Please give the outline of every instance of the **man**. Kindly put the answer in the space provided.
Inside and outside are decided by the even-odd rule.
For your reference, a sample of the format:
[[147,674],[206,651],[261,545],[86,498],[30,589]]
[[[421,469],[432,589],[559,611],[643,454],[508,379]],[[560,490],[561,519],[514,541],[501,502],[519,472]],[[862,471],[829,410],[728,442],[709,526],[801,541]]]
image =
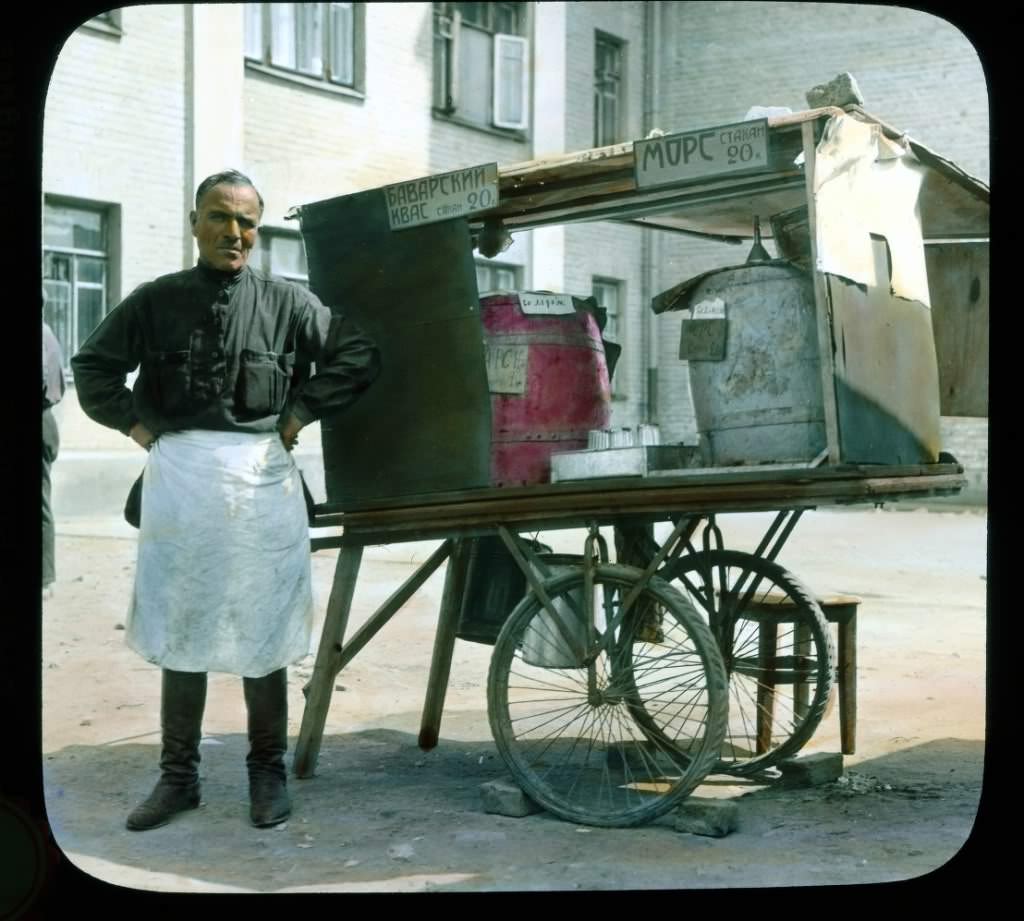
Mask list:
[[[55,532],[51,498],[51,467],[57,456],[59,448],[59,430],[52,408],[61,400],[65,392],[65,383],[63,373],[63,358],[58,340],[49,325],[43,320],[42,325],[42,600],[48,600],[53,596],[56,577],[55,564]],[[45,308],[45,291],[42,300]]]
[[[284,760],[287,743],[286,666],[309,653],[312,609],[308,524],[299,474],[290,452],[303,425],[347,408],[375,379],[380,365],[377,348],[350,320],[332,312],[303,287],[249,267],[264,202],[247,176],[227,170],[201,182],[189,220],[200,252],[197,266],[141,285],[107,316],[72,361],[79,400],[88,416],[129,436],[149,452],[143,482],[136,582],[126,624],[126,642],[148,661],[162,667],[160,779],[150,796],[127,817],[129,830],[150,829],[199,804],[199,745],[208,671],[241,674],[248,714],[250,819],[258,828],[279,824],[290,815]],[[125,377],[138,366],[140,372],[130,392]]]

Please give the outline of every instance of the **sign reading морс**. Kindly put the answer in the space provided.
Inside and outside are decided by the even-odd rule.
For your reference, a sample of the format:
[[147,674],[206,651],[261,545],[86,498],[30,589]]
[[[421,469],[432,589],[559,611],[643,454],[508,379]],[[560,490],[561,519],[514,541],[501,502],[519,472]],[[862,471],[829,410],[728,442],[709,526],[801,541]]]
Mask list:
[[768,168],[768,127],[766,118],[695,131],[683,132],[634,142],[635,178],[637,189],[685,181],[715,175],[758,171]]

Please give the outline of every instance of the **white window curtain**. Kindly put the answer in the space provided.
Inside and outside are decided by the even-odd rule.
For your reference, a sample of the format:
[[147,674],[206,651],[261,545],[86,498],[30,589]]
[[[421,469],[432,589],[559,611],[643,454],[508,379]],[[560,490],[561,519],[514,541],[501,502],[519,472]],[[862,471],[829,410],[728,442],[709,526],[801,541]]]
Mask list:
[[295,16],[296,4],[271,3],[271,62],[279,66],[295,70],[296,64],[295,52],[296,48],[296,29]]
[[458,32],[457,77],[457,114],[462,118],[478,124],[487,125],[491,120],[491,92],[493,77],[493,62],[492,37],[488,32],[464,24]]
[[335,82],[351,85],[354,83],[354,12],[352,3],[330,3],[331,77]]
[[270,266],[271,272],[288,278],[306,280],[308,273],[302,240],[298,237],[281,235],[272,237],[270,241]]
[[296,45],[297,69],[304,73],[322,77],[324,68],[323,52],[324,43],[322,5],[318,3],[295,4],[296,12]]
[[264,55],[262,19],[262,3],[245,3],[244,8],[245,55],[251,59],[262,60]]
[[528,41],[522,37],[498,34],[494,38],[494,57],[493,122],[498,127],[524,130],[527,126],[528,72],[527,63]]

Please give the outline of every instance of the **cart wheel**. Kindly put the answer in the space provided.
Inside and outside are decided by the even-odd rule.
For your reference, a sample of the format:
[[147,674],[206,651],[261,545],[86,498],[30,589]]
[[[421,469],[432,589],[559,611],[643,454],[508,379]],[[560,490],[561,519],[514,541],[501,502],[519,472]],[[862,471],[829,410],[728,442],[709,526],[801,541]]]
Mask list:
[[[514,609],[496,641],[488,677],[489,720],[499,752],[521,788],[539,804],[563,819],[589,825],[619,827],[640,825],[664,813],[696,787],[717,761],[726,728],[728,701],[726,676],[719,649],[706,623],[679,593],[658,578],[651,578],[634,603],[661,614],[662,643],[634,648],[629,618],[616,626],[616,612],[643,572],[632,567],[605,564],[594,567],[594,633],[587,645],[583,569],[551,578],[542,584],[563,624],[562,629],[532,591]],[[650,736],[633,720],[638,695],[675,727],[671,745]]]
[[[721,759],[715,770],[736,775],[752,775],[794,754],[808,741],[822,718],[832,687],[835,656],[826,621],[814,597],[797,578],[776,563],[738,551],[712,550],[689,554],[663,568],[658,575],[670,581],[705,618],[719,642],[729,679],[729,721]],[[665,744],[674,743],[675,727],[670,713],[653,706],[645,699],[633,715],[653,739]]]

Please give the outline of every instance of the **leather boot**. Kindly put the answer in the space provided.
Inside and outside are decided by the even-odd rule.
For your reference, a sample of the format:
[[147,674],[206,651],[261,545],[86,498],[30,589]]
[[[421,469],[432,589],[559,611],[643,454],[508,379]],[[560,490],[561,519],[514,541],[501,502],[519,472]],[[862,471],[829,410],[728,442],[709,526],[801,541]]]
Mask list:
[[290,816],[291,806],[286,786],[286,773],[284,757],[287,747],[287,670],[283,668],[260,678],[243,678],[244,693],[248,714],[248,733],[250,748],[246,761],[249,776],[250,816],[253,825],[257,827],[270,827],[284,822]]
[[161,776],[149,797],[133,810],[127,818],[126,827],[130,830],[145,830],[165,825],[175,814],[198,807],[200,800],[200,786],[198,777],[199,751],[202,718],[206,699],[207,673],[178,672],[164,669],[162,674],[161,715],[162,748],[160,762]]

